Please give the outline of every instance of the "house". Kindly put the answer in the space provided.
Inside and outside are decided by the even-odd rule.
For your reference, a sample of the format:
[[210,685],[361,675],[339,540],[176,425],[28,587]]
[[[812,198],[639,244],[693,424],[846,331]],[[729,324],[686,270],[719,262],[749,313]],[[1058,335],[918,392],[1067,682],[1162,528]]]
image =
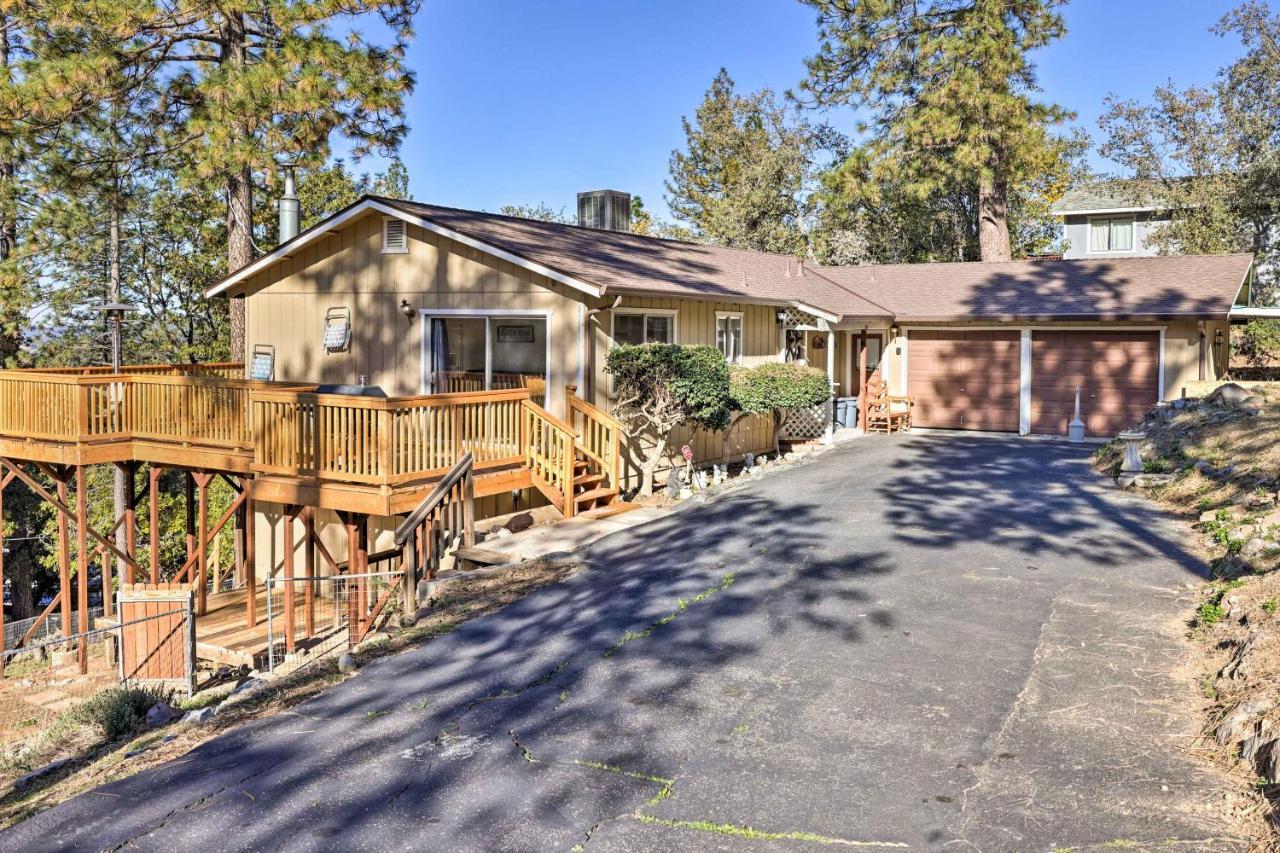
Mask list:
[[1102,181],[1068,191],[1050,212],[1063,219],[1064,259],[1148,257],[1159,254],[1151,239],[1153,230],[1170,219],[1171,212],[1159,199],[1134,189],[1126,181]]
[[[666,342],[717,345],[737,364],[801,357],[828,370],[838,395],[856,395],[862,376],[879,370],[893,393],[915,397],[917,426],[1065,435],[1078,386],[1088,436],[1109,437],[1135,421],[1154,403],[1182,395],[1188,383],[1224,373],[1229,312],[1248,281],[1252,262],[1248,255],[1180,257],[1108,256],[1042,261],[817,267],[788,257],[510,217],[387,198],[366,197],[220,282],[209,295],[246,299],[247,344],[274,347],[276,378],[293,381],[368,382],[394,396],[510,386],[535,379],[546,386],[546,408],[558,417],[566,415],[566,385],[603,410],[611,399],[604,355],[614,343]],[[321,335],[325,313],[343,309],[352,316],[351,347],[327,352]],[[758,420],[730,438],[730,454],[772,447],[767,425]],[[724,442],[704,434],[696,449],[703,459],[720,458]]]
[[[826,369],[837,395],[855,395],[872,374],[915,401],[914,423],[921,427],[1065,435],[1078,392],[1087,434],[1107,438],[1137,420],[1152,404],[1183,395],[1191,383],[1224,374],[1232,309],[1251,280],[1250,256],[1090,257],[1051,261],[819,267],[785,256],[632,235],[618,193],[603,193],[606,228],[587,228],[371,196],[292,236],[282,215],[282,244],[211,288],[209,296],[244,300],[249,364],[0,371],[0,487],[18,479],[78,527],[99,552],[78,546],[74,579],[66,536],[59,541],[60,593],[41,618],[60,607],[67,637],[73,593],[85,612],[89,559],[104,558],[102,582],[109,591],[115,554],[123,591],[170,576],[159,593],[194,595],[199,654],[229,663],[256,663],[269,644],[263,578],[283,583],[285,649],[294,650],[296,601],[306,636],[313,634],[316,577],[350,576],[345,602],[348,637],[363,636],[395,587],[410,606],[445,540],[467,542],[474,518],[548,503],[565,517],[623,511],[622,427],[609,415],[611,391],[604,358],[617,343],[670,342],[715,346],[740,365],[799,358]],[[148,488],[157,508],[159,472],[178,470],[186,480],[187,556],[177,575],[138,561],[136,503]],[[85,489],[78,487],[91,467],[106,464],[125,472],[127,508],[112,529],[97,530],[86,519]],[[744,420],[731,435],[682,435],[707,462],[774,446],[769,420]],[[209,562],[210,543],[236,515],[236,570],[230,579]],[[215,479],[232,485],[236,499],[218,520],[208,518],[207,489]],[[57,494],[44,490],[36,471],[59,482]],[[113,545],[112,530],[124,530],[125,550]]]

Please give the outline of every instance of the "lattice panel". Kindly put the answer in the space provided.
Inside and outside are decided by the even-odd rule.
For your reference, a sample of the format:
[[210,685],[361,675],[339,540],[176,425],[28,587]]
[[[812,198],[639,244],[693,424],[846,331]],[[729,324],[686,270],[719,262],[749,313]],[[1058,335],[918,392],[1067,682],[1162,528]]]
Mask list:
[[833,417],[832,402],[828,401],[813,407],[786,409],[779,430],[780,437],[785,440],[803,440],[821,437],[825,432]]
[[795,307],[788,307],[785,309],[785,319],[783,323],[784,327],[788,328],[807,327],[816,327],[818,324],[818,319],[812,315]]

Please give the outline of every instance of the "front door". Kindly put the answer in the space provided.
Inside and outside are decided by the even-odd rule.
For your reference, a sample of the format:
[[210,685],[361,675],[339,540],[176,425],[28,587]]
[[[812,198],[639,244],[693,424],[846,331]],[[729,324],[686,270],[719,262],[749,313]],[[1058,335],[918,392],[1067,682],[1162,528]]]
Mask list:
[[[884,339],[881,333],[862,333],[851,336],[851,374],[853,385],[850,394],[860,393],[866,382],[880,372],[884,348]],[[862,357],[865,348],[865,363]]]

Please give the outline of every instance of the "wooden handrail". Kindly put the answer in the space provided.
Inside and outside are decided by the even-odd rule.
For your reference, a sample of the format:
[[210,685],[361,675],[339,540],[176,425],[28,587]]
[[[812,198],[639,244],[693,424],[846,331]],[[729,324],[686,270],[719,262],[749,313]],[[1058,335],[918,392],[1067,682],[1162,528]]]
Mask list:
[[612,416],[587,402],[576,395],[576,386],[568,386],[566,390],[573,430],[576,440],[575,449],[597,465],[611,487],[621,488],[621,440],[624,430],[622,423]]
[[474,460],[469,452],[459,460],[450,471],[404,520],[395,530],[394,539],[397,547],[402,547],[424,522],[428,515],[438,508],[454,487],[463,480],[473,476]]

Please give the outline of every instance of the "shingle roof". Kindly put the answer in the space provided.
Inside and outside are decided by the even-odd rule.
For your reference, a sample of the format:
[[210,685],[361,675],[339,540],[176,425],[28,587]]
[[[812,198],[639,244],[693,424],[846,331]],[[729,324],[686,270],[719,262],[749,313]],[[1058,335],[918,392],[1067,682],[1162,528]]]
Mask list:
[[[1129,258],[895,265],[825,268],[822,273],[864,297],[892,309],[899,321],[983,320],[1166,319],[1181,317],[1226,317],[1253,262],[1250,254]],[[829,310],[841,312],[839,304],[833,304]]]
[[861,316],[889,318],[892,313],[818,274],[812,266],[807,266],[802,277],[797,261],[789,256],[641,236],[381,197],[383,203],[598,286],[611,293],[772,303],[805,302],[820,308],[829,304],[842,304]]
[[1059,215],[1063,214],[1115,210],[1153,210],[1161,207],[1161,199],[1149,192],[1139,188],[1132,181],[1116,180],[1097,182],[1070,190],[1053,206],[1052,212]]
[[803,268],[787,256],[612,232],[387,198],[368,197],[317,225],[210,289],[210,296],[234,291],[251,274],[324,231],[327,224],[375,203],[385,214],[397,211],[452,234],[608,296],[622,294],[781,305],[801,303],[839,319],[912,321],[1164,319],[1179,317],[1226,317],[1252,264],[1250,255],[912,264]]

